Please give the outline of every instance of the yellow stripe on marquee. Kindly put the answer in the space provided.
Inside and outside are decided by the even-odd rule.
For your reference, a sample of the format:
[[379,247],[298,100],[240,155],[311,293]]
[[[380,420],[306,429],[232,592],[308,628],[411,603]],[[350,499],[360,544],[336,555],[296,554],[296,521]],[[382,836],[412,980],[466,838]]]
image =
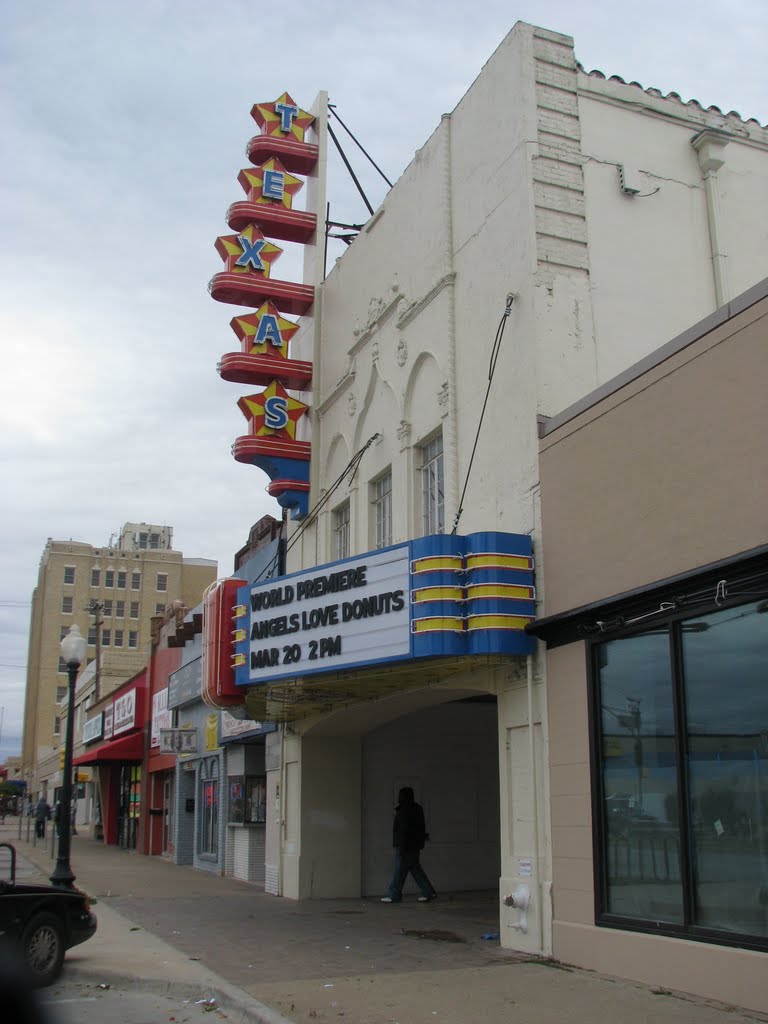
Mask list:
[[412,599],[414,603],[445,600],[458,601],[463,601],[464,597],[464,592],[462,587],[458,586],[451,586],[441,587],[435,586],[417,589],[412,592]]
[[490,584],[476,584],[467,586],[467,596],[469,600],[487,598],[532,600],[535,596],[534,587],[496,583]]
[[463,561],[461,556],[445,555],[440,556],[432,556],[413,560],[411,564],[411,572],[415,574],[423,572],[444,570],[449,571],[459,571],[463,570]]
[[528,556],[497,553],[480,553],[467,555],[466,560],[466,568],[469,570],[485,568],[489,569],[496,568],[529,570],[533,569],[533,559]]
[[235,619],[244,617],[247,613],[247,606],[240,604],[233,606],[232,611],[232,618]]
[[533,616],[519,616],[498,614],[496,615],[470,615],[468,618],[468,630],[491,629],[516,630],[523,630],[528,623],[534,621]]
[[445,631],[464,632],[464,620],[460,617],[446,617],[429,617],[413,621],[413,632],[418,633],[433,631]]
[[241,666],[246,664],[246,655],[242,653],[237,653],[234,657],[231,663],[234,668]]
[[233,643],[241,642],[246,640],[248,635],[246,629],[239,628],[233,631]]

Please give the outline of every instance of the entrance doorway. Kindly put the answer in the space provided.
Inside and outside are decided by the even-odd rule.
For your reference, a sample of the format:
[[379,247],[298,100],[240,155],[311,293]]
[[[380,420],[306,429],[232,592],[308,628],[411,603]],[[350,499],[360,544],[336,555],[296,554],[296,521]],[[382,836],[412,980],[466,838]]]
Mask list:
[[117,845],[124,849],[136,849],[137,840],[138,824],[141,808],[141,775],[142,769],[140,765],[134,765],[122,764],[120,770],[118,804],[117,831]]
[[174,818],[174,774],[169,774],[165,776],[163,783],[163,803],[162,807],[163,815],[162,819],[163,823],[161,853],[167,856],[172,854],[173,850]]

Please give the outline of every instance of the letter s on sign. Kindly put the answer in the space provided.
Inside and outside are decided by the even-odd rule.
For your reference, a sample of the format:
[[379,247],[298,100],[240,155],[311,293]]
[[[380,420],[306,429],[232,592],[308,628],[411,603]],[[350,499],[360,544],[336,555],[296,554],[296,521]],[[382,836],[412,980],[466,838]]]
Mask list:
[[288,424],[287,402],[285,398],[279,395],[273,395],[266,399],[264,406],[265,418],[264,423],[267,428],[275,430],[283,429]]

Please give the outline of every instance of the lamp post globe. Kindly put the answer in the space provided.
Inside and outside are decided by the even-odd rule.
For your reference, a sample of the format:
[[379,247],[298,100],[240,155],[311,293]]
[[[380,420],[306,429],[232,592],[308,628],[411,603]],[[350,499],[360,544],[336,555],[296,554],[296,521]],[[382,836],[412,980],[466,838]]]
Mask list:
[[86,657],[87,645],[77,625],[73,625],[61,642],[60,649],[61,656],[67,667],[68,679],[68,708],[65,741],[63,776],[58,818],[59,839],[57,861],[50,879],[52,884],[73,888],[75,877],[70,866],[70,856],[73,754],[74,733],[75,687],[79,670]]

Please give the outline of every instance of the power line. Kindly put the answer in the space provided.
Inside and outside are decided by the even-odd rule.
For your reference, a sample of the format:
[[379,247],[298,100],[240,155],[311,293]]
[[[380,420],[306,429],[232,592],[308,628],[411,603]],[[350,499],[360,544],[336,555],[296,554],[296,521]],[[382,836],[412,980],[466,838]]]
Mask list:
[[488,383],[475,438],[465,478],[464,485],[451,532],[452,536],[456,534],[460,518],[463,512],[463,504],[466,493],[470,475],[491,388],[506,322],[511,312],[514,297],[510,292],[506,297],[506,305],[497,329],[491,353],[488,375]]

